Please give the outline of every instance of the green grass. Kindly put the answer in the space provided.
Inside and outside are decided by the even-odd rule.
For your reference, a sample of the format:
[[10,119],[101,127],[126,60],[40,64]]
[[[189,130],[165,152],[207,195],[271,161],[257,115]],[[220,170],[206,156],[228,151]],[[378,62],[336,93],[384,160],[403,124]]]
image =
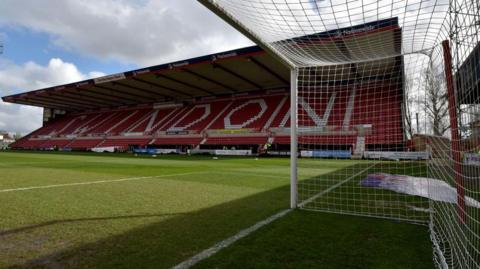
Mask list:
[[[240,241],[235,245],[200,263],[194,268],[400,268],[432,268],[431,261],[426,257],[431,257],[431,248],[428,241],[419,239],[425,237],[425,231],[416,226],[408,224],[362,217],[353,218],[349,216],[303,211],[297,211],[260,230],[257,234]],[[419,245],[411,244],[416,241]]]
[[[0,152],[0,190],[16,188],[154,176],[160,177],[87,185],[81,185],[8,192],[0,192],[0,268],[168,268],[255,223],[289,206],[289,160],[280,158],[263,159],[245,158],[221,158],[215,161],[210,157],[165,156],[156,158],[108,154],[34,153]],[[376,219],[297,210],[285,217],[265,227],[196,266],[203,268],[431,268],[433,265],[427,227]],[[300,163],[299,174],[303,181],[321,178],[365,164],[361,161],[305,160]]]

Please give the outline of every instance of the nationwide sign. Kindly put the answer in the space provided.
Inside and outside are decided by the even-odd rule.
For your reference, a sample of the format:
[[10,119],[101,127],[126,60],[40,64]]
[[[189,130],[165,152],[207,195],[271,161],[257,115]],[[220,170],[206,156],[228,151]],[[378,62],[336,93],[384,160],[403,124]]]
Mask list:
[[116,73],[118,74],[114,74],[105,76],[99,78],[95,78],[94,80],[95,84],[100,84],[114,81],[121,80],[126,78],[124,73]]
[[188,61],[184,61],[182,62],[169,64],[169,69],[171,69],[183,67],[188,66],[190,63]]
[[287,40],[280,42],[292,42],[292,44],[296,44],[298,42],[302,43],[309,42],[322,39],[329,40],[332,38],[337,38],[341,37],[354,36],[362,34],[370,33],[381,30],[395,29],[399,27],[398,20],[397,16],[396,18],[391,18],[372,22],[364,24],[338,29],[328,31],[305,36],[297,37]]
[[335,36],[339,37],[347,35],[355,34],[365,32],[371,31],[375,29],[375,27],[371,25],[356,29],[348,29],[340,30],[335,33]]
[[218,59],[223,59],[237,56],[238,54],[235,52],[231,52],[229,53],[219,54],[212,56],[212,61],[216,61]]

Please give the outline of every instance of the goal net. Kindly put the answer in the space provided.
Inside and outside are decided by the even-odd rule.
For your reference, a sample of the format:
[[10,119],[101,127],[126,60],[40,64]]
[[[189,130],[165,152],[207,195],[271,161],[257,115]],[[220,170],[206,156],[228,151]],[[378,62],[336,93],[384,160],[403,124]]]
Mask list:
[[291,69],[291,102],[289,123],[284,124],[283,133],[291,133],[292,206],[309,210],[401,220],[429,226],[434,252],[434,261],[438,268],[480,268],[480,262],[480,56],[479,34],[480,22],[480,4],[476,0],[392,0],[366,1],[307,0],[198,0]]

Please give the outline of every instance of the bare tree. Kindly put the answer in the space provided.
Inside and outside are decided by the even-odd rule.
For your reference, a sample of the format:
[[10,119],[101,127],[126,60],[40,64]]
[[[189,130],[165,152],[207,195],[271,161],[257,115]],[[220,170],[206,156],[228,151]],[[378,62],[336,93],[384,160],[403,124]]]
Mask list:
[[23,136],[22,135],[20,132],[16,132],[18,133],[15,133],[14,137],[13,137],[15,141],[16,141],[20,140]]
[[[409,72],[405,74],[404,86],[404,90],[405,98],[404,96],[405,107],[404,116],[405,126],[405,130],[407,137],[412,138],[413,134],[422,132],[424,128],[420,128],[426,123],[425,111],[424,104],[425,106],[424,95],[424,87],[423,70],[420,72]],[[421,116],[419,119],[419,115]]]
[[404,90],[405,96],[404,103],[405,101],[404,108],[405,128],[406,134],[408,138],[412,138],[413,134],[412,115],[413,112],[411,106],[414,101],[414,100],[411,95],[412,85],[413,81],[407,78],[408,79],[405,79]]
[[434,135],[439,136],[443,136],[449,128],[448,115],[448,100],[446,92],[445,82],[443,76],[434,72],[433,68],[430,67],[425,69],[422,75],[425,82],[424,86],[425,92],[425,98],[422,105],[425,111],[427,119],[426,119],[430,126]]

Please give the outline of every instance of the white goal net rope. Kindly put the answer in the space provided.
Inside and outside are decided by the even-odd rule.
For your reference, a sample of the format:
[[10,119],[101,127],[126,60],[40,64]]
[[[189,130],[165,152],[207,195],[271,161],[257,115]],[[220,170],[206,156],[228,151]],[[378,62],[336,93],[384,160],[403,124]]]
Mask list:
[[[440,268],[480,268],[480,44],[480,5],[478,1],[466,0],[383,0],[377,1],[293,0],[198,0],[295,71],[298,86],[293,97],[296,116],[292,121],[297,130],[295,135],[299,154],[297,176],[297,206],[304,209],[391,219],[429,225],[433,244],[435,265]],[[290,120],[282,120],[283,134],[289,134]],[[327,172],[325,167],[336,167]]]

